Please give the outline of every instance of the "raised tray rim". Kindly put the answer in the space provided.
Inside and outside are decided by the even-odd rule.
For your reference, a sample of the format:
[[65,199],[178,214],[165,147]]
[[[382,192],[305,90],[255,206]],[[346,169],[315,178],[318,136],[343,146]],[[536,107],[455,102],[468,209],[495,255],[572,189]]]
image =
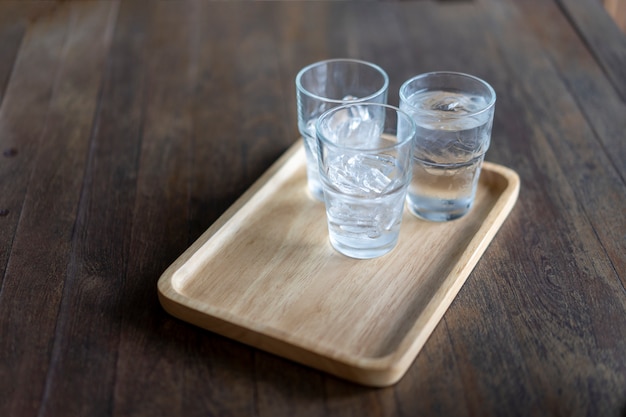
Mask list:
[[278,328],[259,329],[259,323],[251,323],[222,309],[212,309],[206,305],[202,305],[180,293],[172,281],[174,274],[181,269],[190,258],[208,243],[214,234],[227,225],[230,220],[294,158],[302,157],[303,146],[301,138],[292,146],[172,264],[163,273],[157,283],[159,300],[163,308],[172,315],[187,322],[258,348],[361,384],[371,386],[388,386],[398,381],[405,373],[440,320],[515,204],[519,193],[520,181],[518,174],[510,168],[484,161],[483,172],[492,172],[504,178],[507,183],[493,205],[488,216],[490,221],[482,224],[466,247],[473,248],[470,258],[458,272],[454,282],[440,298],[446,301],[436,306],[427,321],[419,326],[415,323],[395,350],[384,356],[372,357],[357,357],[319,347],[313,348]]

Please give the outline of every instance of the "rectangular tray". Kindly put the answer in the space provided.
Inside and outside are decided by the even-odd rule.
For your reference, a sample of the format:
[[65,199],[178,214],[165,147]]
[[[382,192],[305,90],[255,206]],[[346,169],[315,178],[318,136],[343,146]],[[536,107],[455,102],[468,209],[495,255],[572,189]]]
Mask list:
[[304,149],[300,139],[191,246],[163,273],[158,282],[159,299],[164,309],[172,315],[198,326],[258,348],[358,383],[370,386],[388,386],[398,381],[404,374],[445,312],[514,205],[519,192],[519,177],[513,170],[485,161],[481,174],[474,207],[464,218],[444,223],[425,222],[405,211],[398,245],[392,252],[373,260],[357,260],[346,257],[333,250],[329,243],[324,204],[313,199],[307,191]]

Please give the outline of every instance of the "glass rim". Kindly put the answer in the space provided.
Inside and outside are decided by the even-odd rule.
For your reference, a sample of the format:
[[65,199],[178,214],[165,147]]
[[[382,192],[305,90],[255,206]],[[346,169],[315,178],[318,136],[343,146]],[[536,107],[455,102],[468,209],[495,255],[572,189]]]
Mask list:
[[403,83],[400,88],[399,93],[400,100],[412,109],[417,110],[421,110],[409,102],[404,90],[412,83],[417,80],[439,75],[443,75],[454,76],[460,78],[470,79],[477,82],[488,90],[491,95],[491,97],[487,104],[481,109],[459,115],[451,113],[447,117],[454,118],[462,118],[480,115],[480,114],[491,110],[495,105],[497,97],[494,88],[486,81],[476,76],[462,72],[448,71],[433,71],[431,72],[423,73],[410,78]]
[[[363,103],[352,102],[347,104],[331,108],[320,115],[316,122],[316,138],[326,144],[339,149],[344,149],[356,152],[376,152],[392,150],[404,145],[408,142],[412,142],[417,133],[417,124],[408,113],[395,106],[387,104],[366,102],[367,103]],[[379,107],[389,110],[394,110],[399,117],[401,115],[408,120],[411,127],[411,132],[406,137],[391,145],[377,148],[366,148],[342,146],[326,138],[320,127],[324,119],[333,113],[357,106]]]
[[342,104],[347,102],[341,99],[333,99],[321,96],[313,93],[308,90],[302,85],[301,80],[304,74],[310,70],[323,64],[341,62],[361,64],[369,67],[375,70],[383,76],[383,86],[370,95],[352,100],[349,102],[361,102],[370,100],[388,90],[389,84],[389,77],[385,70],[376,64],[366,61],[357,59],[345,58],[335,58],[315,62],[306,66],[299,71],[296,77],[295,83],[298,91],[303,94],[308,96],[314,99],[331,103]]

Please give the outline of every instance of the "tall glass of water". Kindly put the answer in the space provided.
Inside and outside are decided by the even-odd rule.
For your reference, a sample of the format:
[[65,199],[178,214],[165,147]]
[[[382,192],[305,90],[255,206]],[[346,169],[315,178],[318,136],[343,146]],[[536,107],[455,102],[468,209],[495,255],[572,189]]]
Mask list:
[[411,117],[397,108],[383,104],[363,103],[337,107],[323,114],[317,123],[319,170],[324,194],[330,242],[337,251],[350,257],[364,259],[381,256],[392,250],[398,242],[399,234],[407,188],[410,181],[412,148],[416,127]]
[[383,69],[376,65],[368,62],[350,59],[331,59],[312,64],[302,69],[296,76],[297,110],[299,131],[304,140],[307,163],[307,180],[310,193],[319,200],[323,199],[322,187],[320,183],[317,162],[317,149],[315,129],[315,125],[319,116],[326,111],[334,107],[351,102],[363,102],[386,103],[389,80],[387,75]]
[[400,88],[400,108],[410,114],[418,125],[413,158],[413,178],[408,190],[407,203],[409,210],[414,214],[424,219],[434,221],[446,221],[459,218],[468,213],[473,203],[484,156],[490,144],[496,97],[494,89],[486,82],[474,76],[452,72],[433,72],[416,76],[405,82]]

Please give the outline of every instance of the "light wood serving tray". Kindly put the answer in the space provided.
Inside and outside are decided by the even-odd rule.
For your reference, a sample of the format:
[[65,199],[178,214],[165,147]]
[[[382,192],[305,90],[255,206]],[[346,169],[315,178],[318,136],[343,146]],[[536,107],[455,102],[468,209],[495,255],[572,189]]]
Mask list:
[[389,386],[402,377],[453,300],[468,276],[516,202],[519,188],[519,177],[514,171],[488,162],[484,162],[474,207],[466,217],[446,223],[433,223],[420,220],[405,211],[398,246],[390,253],[372,260],[357,260],[346,257],[333,250],[328,240],[324,205],[309,196],[306,185],[305,153],[300,139],[231,207],[186,251],[163,273],[158,282],[159,300],[166,311],[182,320],[258,348],[361,384],[372,386]]

